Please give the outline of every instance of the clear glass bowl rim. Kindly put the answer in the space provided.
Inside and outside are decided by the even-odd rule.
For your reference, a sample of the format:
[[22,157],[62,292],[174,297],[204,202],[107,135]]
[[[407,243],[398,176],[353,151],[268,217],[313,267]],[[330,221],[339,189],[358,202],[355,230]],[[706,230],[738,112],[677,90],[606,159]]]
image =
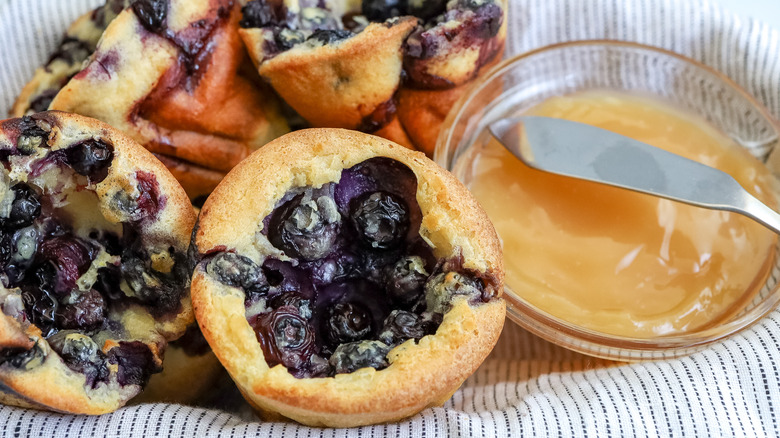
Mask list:
[[[521,298],[506,286],[503,296],[507,303],[507,313],[509,318],[524,328],[554,343],[578,352],[614,360],[631,360],[676,357],[696,351],[748,329],[767,315],[780,304],[780,281],[768,296],[754,308],[740,317],[701,331],[653,338],[638,338],[608,334],[578,326],[540,310]],[[474,82],[466,93],[457,100],[445,119],[434,150],[434,161],[447,170],[453,170],[450,155],[454,153],[453,136],[455,130],[449,129],[464,117],[462,113],[491,81],[507,72],[517,64],[544,53],[576,47],[611,47],[643,50],[670,57],[706,72],[716,78],[743,98],[773,129],[776,137],[780,138],[780,124],[766,107],[734,81],[719,71],[698,61],[669,50],[639,43],[605,39],[562,42],[541,47],[503,60]]]

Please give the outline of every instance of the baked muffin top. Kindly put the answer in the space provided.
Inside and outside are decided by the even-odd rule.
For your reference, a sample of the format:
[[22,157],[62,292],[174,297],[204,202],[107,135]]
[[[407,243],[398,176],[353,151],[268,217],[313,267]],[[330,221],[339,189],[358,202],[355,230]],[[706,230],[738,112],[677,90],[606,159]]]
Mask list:
[[446,88],[460,84],[474,76],[480,68],[494,57],[503,45],[503,40],[495,42],[504,19],[504,6],[500,0],[390,0],[365,0],[361,2],[342,0],[315,1],[311,0],[251,0],[243,8],[242,28],[261,28],[264,42],[256,60],[259,64],[289,50],[304,50],[326,45],[337,45],[368,28],[372,22],[390,27],[411,16],[418,19],[418,26],[407,38],[403,48],[405,70],[411,83],[426,88]]
[[[399,418],[446,399],[483,360],[498,338],[504,320],[504,303],[500,296],[504,277],[498,238],[484,213],[459,182],[424,156],[377,137],[352,131],[322,128],[298,131],[277,139],[238,165],[223,181],[203,207],[192,245],[196,265],[193,277],[193,299],[198,321],[216,354],[251,403],[309,424],[354,425]],[[418,386],[433,379],[441,379],[423,392]]]

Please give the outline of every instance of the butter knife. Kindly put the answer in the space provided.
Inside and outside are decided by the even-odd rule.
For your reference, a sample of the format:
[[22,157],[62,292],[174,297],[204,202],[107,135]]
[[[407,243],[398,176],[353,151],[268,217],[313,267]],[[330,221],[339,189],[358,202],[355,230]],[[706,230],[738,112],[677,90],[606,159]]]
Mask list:
[[508,150],[530,167],[552,173],[614,186],[710,209],[730,211],[747,216],[780,234],[780,215],[749,193],[732,177],[724,172],[700,163],[610,131],[585,124],[562,119],[534,116],[500,119],[489,125],[490,133]]

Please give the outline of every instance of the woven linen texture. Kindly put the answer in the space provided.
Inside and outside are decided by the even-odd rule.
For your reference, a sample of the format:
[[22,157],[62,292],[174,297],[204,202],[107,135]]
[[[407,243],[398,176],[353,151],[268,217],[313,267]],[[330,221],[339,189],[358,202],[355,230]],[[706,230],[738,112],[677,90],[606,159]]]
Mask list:
[[[618,364],[590,358],[555,347],[508,322],[496,349],[486,362],[442,408],[429,409],[401,423],[349,429],[316,429],[288,423],[259,422],[239,399],[229,411],[164,404],[128,406],[113,414],[96,417],[64,415],[0,406],[0,436],[25,437],[96,436],[182,437],[203,436],[356,437],[507,436],[700,436],[759,437],[780,435],[777,413],[780,406],[780,312],[775,311],[749,331],[692,356],[673,360],[635,364]],[[585,39],[618,39],[658,46],[693,57],[728,75],[763,102],[777,118],[780,114],[780,32],[756,21],[741,19],[706,1],[649,0],[511,0],[507,57],[556,42]],[[0,0],[0,111],[6,115],[18,91],[55,48],[68,24],[101,0]],[[225,390],[235,392],[227,382]]]

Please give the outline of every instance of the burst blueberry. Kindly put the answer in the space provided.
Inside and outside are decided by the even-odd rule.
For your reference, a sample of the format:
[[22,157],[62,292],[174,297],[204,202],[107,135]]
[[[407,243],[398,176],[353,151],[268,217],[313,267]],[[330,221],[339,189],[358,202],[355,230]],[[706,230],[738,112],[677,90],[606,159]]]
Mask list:
[[94,182],[100,182],[106,177],[108,168],[113,160],[113,147],[102,141],[91,139],[67,148],[64,152],[66,161],[77,173],[88,177]]
[[251,290],[255,292],[262,293],[267,292],[269,287],[268,283],[260,267],[247,257],[236,254],[232,252],[223,252],[216,255],[209,263],[206,268],[208,273],[215,276],[221,282],[230,286],[243,288],[248,291]]
[[324,257],[330,252],[338,235],[341,219],[334,200],[328,196],[321,196],[315,199],[304,195],[295,198],[284,205],[275,212],[271,219],[269,234],[269,239],[273,245],[282,250],[289,256],[306,260],[312,260]]
[[155,33],[160,33],[165,27],[168,10],[168,0],[136,0],[131,6],[141,24],[149,31]]
[[103,323],[107,313],[107,306],[105,300],[99,292],[93,289],[87,292],[79,294],[71,303],[65,304],[60,306],[55,316],[55,320],[59,328],[64,329],[76,329],[84,331],[92,331],[100,328]]
[[333,29],[320,29],[312,33],[308,38],[308,40],[315,40],[320,42],[324,44],[330,44],[350,38],[353,34],[352,32],[347,30]]
[[388,345],[397,345],[409,339],[413,339],[418,340],[427,335],[433,334],[441,321],[435,320],[431,317],[426,317],[408,311],[400,310],[395,310],[385,319],[383,327],[378,337],[383,342]]
[[406,0],[362,0],[361,6],[363,15],[370,21],[385,21],[386,19],[407,14],[407,9],[408,5]]
[[243,18],[240,22],[240,26],[244,28],[258,28],[278,24],[278,20],[273,6],[264,0],[252,0],[245,5],[242,9]]
[[391,348],[380,341],[362,341],[350,343],[340,345],[330,357],[329,362],[337,374],[342,373],[350,373],[361,368],[370,367],[377,369],[381,369],[389,366],[386,357]]
[[306,366],[315,351],[314,337],[313,332],[308,322],[298,314],[298,310],[290,306],[284,306],[261,315],[258,319],[255,328],[257,338],[261,345],[267,362],[271,366],[281,364],[290,369],[300,369]]
[[409,221],[408,208],[404,200],[398,196],[385,191],[378,191],[371,193],[367,193],[352,201],[351,217],[352,223],[359,237],[364,245],[370,248],[383,250],[397,247],[402,243],[410,225]]
[[428,274],[425,269],[425,264],[421,257],[417,256],[407,256],[402,258],[391,267],[387,272],[385,282],[389,296],[396,302],[407,306],[412,304],[422,296],[423,292],[423,288],[428,277]]
[[19,183],[10,188],[14,195],[14,199],[12,203],[9,215],[3,222],[3,227],[10,229],[14,229],[26,227],[32,224],[41,214],[41,204],[37,194],[31,187],[23,183]]
[[327,318],[325,324],[325,333],[329,340],[332,346],[336,347],[341,344],[358,341],[365,339],[371,335],[372,320],[370,312],[363,306],[357,303],[345,302],[347,303],[336,303],[327,310]]

